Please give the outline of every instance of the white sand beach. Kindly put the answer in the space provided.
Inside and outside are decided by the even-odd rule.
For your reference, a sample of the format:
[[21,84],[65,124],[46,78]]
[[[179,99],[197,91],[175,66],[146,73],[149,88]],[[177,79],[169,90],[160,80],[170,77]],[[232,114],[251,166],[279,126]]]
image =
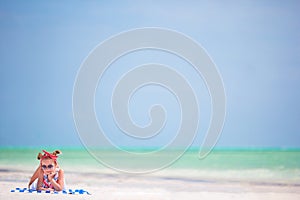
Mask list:
[[67,184],[67,188],[78,189],[85,189],[91,193],[91,195],[83,194],[84,195],[58,194],[46,194],[9,192],[16,187],[26,187],[27,183],[32,171],[27,169],[19,169],[7,170],[2,166],[0,166],[0,199],[18,199],[22,200],[41,199],[103,199],[126,200],[141,199],[146,200],[161,199],[168,200],[179,199],[199,200],[197,199],[223,200],[236,199],[255,200],[259,199],[268,200],[281,200],[283,199],[296,200],[300,199],[300,184],[294,183],[287,183],[244,181],[219,179],[214,179],[184,176],[188,171],[166,169],[160,172],[146,175],[137,175],[122,174],[106,169],[89,169],[74,171],[66,171]]

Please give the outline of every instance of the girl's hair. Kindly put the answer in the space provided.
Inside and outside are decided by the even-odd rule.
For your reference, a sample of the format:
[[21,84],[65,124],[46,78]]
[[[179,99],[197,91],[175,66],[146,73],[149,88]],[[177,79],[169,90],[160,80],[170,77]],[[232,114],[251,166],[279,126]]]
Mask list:
[[43,154],[41,153],[38,154],[37,159],[40,160],[47,159],[51,159],[55,161],[57,160],[59,154],[63,154],[62,153],[60,150],[56,150],[52,153],[46,152],[48,151],[43,150]]

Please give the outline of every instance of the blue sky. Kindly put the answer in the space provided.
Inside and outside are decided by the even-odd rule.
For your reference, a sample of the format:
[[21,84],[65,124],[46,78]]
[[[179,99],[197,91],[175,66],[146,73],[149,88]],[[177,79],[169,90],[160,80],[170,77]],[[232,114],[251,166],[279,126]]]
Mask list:
[[[84,59],[95,46],[106,39],[120,32],[135,28],[150,27],[159,27],[171,29],[181,32],[191,37],[205,48],[216,64],[223,78],[227,99],[227,115],[222,135],[217,145],[223,147],[300,147],[300,94],[299,90],[300,80],[300,26],[299,1],[133,1],[0,1],[0,96],[0,146],[77,146],[81,145],[74,125],[72,113],[72,92],[77,72]],[[205,129],[205,124],[195,141],[194,146],[200,145]],[[109,85],[102,92],[109,93]],[[175,126],[176,118],[172,118]],[[204,116],[207,114],[204,106]],[[136,96],[137,101],[142,97]],[[167,101],[162,97],[161,101]]]

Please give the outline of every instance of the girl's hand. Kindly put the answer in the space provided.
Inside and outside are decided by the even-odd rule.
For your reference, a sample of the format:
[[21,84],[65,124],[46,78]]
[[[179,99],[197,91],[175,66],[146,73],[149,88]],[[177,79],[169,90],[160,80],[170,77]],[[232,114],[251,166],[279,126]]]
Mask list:
[[55,173],[51,172],[52,173],[48,174],[48,180],[51,182],[53,179],[55,175]]

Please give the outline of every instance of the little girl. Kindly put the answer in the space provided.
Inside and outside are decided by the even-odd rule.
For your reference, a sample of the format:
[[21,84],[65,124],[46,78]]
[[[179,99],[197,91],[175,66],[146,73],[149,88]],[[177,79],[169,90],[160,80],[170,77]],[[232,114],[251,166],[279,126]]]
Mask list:
[[65,182],[64,177],[64,172],[59,166],[57,162],[58,155],[61,154],[61,151],[57,150],[52,153],[46,152],[48,151],[43,150],[43,154],[39,153],[37,158],[40,160],[40,164],[31,178],[29,182],[28,186],[30,189],[39,190],[51,190],[60,191],[64,189]]

